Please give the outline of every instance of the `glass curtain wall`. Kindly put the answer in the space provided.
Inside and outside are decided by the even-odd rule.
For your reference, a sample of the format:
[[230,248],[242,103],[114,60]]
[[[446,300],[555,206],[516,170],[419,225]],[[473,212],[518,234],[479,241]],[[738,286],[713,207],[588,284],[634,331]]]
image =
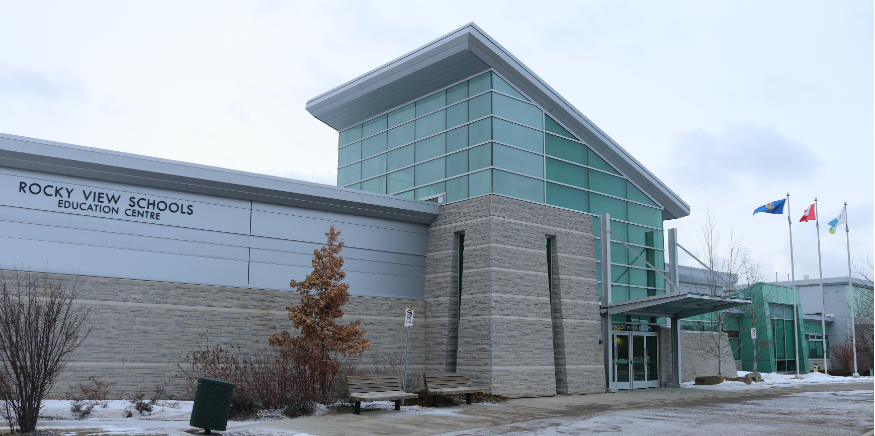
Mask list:
[[[490,71],[432,94],[339,133],[338,186],[403,197],[421,199],[444,193],[448,203],[493,193],[596,215],[608,212],[612,217],[612,231],[633,247],[638,254],[660,270],[664,270],[662,209],[611,165],[494,72]],[[621,244],[615,243],[612,249],[614,302],[664,293],[664,280]],[[615,321],[658,322],[652,318],[630,320],[624,317]],[[600,236],[597,217],[594,223],[597,247]]]
[[772,342],[775,349],[776,369],[779,372],[796,371],[795,352],[795,344],[793,336],[793,307],[788,305],[769,303],[772,326],[773,340]]

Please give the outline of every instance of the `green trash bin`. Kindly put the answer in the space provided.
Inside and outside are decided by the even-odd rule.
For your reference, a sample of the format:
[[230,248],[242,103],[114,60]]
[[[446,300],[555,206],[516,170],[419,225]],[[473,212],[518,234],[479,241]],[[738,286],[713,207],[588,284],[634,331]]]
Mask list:
[[223,381],[205,378],[199,378],[197,388],[190,420],[190,426],[197,428],[203,428],[206,434],[210,434],[212,430],[216,430],[225,431],[229,415],[234,384]]

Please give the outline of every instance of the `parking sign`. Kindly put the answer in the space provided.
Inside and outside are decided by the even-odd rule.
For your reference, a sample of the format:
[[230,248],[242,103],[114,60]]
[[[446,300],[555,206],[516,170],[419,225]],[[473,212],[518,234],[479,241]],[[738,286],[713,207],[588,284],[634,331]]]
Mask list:
[[404,327],[411,327],[414,313],[413,309],[408,308],[405,311]]

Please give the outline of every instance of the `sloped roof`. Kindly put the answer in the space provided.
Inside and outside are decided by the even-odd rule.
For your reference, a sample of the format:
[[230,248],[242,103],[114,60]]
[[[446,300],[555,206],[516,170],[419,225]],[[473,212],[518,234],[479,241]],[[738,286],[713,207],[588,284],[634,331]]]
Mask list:
[[465,26],[340,86],[309,100],[305,107],[313,116],[339,131],[483,71],[492,68],[522,92],[547,113],[608,161],[664,207],[664,220],[688,216],[691,208],[677,195],[579,111],[514,56],[472,22]]

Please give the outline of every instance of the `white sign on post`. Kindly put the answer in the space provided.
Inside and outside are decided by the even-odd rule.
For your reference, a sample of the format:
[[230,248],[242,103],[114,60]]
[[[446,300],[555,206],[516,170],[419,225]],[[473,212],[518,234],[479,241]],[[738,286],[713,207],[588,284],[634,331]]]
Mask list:
[[751,328],[751,337],[752,339],[756,339],[756,328]]
[[413,321],[414,310],[409,308],[405,310],[405,314],[404,325],[406,327],[411,327],[413,323],[412,319]]

